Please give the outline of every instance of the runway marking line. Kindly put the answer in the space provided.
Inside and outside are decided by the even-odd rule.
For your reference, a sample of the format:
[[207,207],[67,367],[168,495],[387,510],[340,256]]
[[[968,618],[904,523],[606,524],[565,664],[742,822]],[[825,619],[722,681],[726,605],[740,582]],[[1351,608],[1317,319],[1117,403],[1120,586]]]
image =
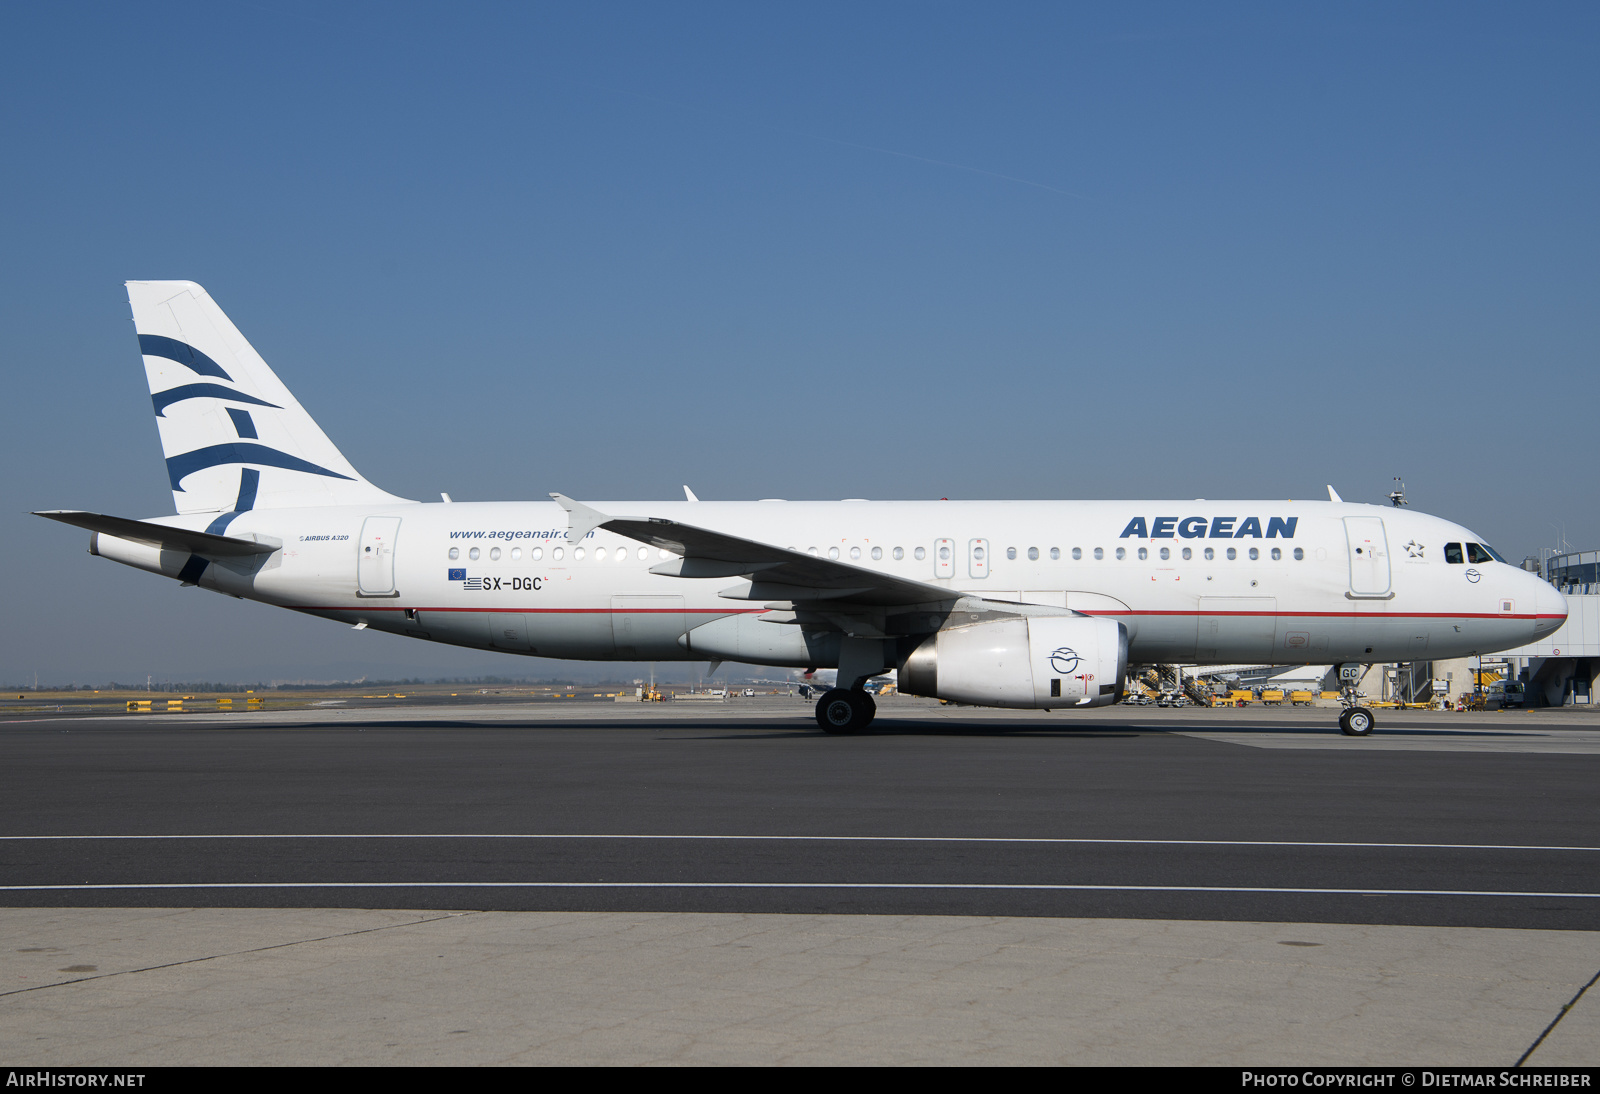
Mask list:
[[634,881],[564,882],[422,881],[418,882],[282,882],[134,883],[0,886],[0,892],[55,891],[278,889],[466,889],[489,888],[522,889],[757,889],[1045,891],[1156,892],[1332,895],[1498,897],[1600,899],[1600,893],[1350,888],[1318,888],[999,883],[838,883],[816,882],[670,882]]
[[614,840],[661,841],[906,842],[998,844],[1259,847],[1317,847],[1367,849],[1422,849],[1598,852],[1600,846],[1467,844],[1388,842],[1134,839],[1122,838],[914,836],[700,834],[528,833],[280,833],[234,834],[215,833],[209,834],[82,834],[0,835],[0,841],[189,840]]

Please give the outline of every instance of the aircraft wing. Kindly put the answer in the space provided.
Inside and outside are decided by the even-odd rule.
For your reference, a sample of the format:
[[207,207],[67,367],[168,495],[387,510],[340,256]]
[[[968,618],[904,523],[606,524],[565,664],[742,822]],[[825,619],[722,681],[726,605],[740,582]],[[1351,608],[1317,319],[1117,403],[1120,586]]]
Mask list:
[[973,594],[902,578],[854,565],[663,518],[647,517],[611,517],[557,493],[550,495],[571,514],[571,537],[576,541],[597,527],[683,556],[651,568],[654,573],[691,578],[742,577],[746,580],[719,593],[730,599],[774,601],[830,601],[830,605],[888,607],[953,601]]
[[150,522],[79,511],[38,511],[33,514],[118,538],[169,550],[211,557],[241,557],[270,554],[282,546],[281,542],[264,538],[261,542],[171,527]]

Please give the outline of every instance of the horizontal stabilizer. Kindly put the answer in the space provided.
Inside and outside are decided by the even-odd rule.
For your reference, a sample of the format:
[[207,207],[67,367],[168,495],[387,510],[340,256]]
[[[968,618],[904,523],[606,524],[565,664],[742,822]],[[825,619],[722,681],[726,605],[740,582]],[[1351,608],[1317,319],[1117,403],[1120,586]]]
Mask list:
[[270,554],[282,547],[281,542],[264,536],[259,540],[243,539],[171,527],[150,522],[79,511],[38,511],[33,514],[100,533],[166,550],[183,551],[196,555],[214,557],[241,557]]

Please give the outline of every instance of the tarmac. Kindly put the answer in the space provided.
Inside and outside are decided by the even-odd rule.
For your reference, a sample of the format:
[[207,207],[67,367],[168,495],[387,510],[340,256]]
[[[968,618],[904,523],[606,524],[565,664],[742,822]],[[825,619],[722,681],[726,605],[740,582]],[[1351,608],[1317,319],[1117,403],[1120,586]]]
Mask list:
[[[52,894],[69,906],[0,906],[0,1054],[7,1065],[141,1067],[269,1064],[1102,1064],[1235,1066],[1593,1066],[1600,1062],[1600,930],[1382,922],[1386,908],[1473,924],[1509,914],[1472,901],[1341,898],[1341,923],[1285,918],[1264,895],[1225,919],[1183,918],[1152,904],[1134,916],[981,914],[996,898],[969,899],[972,914],[395,906],[405,889],[317,893],[324,906],[225,906],[217,891],[187,883],[173,906],[71,906],[73,891]],[[429,862],[410,838],[351,839],[307,865],[297,842],[269,853],[220,841],[211,857],[172,859],[137,840],[73,859],[71,849],[119,816],[125,831],[141,817],[196,834],[225,829],[211,804],[172,802],[178,789],[213,785],[215,779],[261,780],[273,806],[328,799],[316,771],[348,729],[401,772],[423,763],[410,747],[469,740],[490,723],[522,735],[494,738],[479,767],[433,761],[431,784],[407,784],[408,802],[383,792],[341,813],[339,802],[305,817],[308,830],[396,829],[417,813],[424,831],[438,830],[465,786],[480,787],[497,758],[596,764],[581,776],[600,799],[593,817],[534,778],[527,800],[477,820],[528,821],[566,816],[586,832],[615,815],[624,829],[686,818],[703,829],[717,817],[750,828],[791,831],[801,822],[773,808],[787,790],[817,791],[798,761],[809,754],[825,773],[837,741],[789,733],[804,724],[786,706],[689,711],[574,703],[560,710],[503,707],[473,713],[444,707],[0,723],[0,768],[8,768],[1,880],[89,883],[120,868],[150,879],[184,869],[276,883],[302,869],[422,870]],[[1483,884],[1538,885],[1577,893],[1599,889],[1587,850],[1537,854],[1521,845],[1593,830],[1600,717],[1554,712],[1528,715],[1380,716],[1379,734],[1347,739],[1324,726],[1326,711],[1107,711],[1082,739],[1058,736],[1026,715],[909,705],[880,723],[881,735],[842,742],[850,768],[867,768],[862,785],[842,784],[826,815],[869,817],[872,773],[918,756],[942,773],[937,801],[969,828],[993,813],[981,765],[991,756],[1018,787],[1053,753],[1098,781],[1127,769],[1087,813],[1040,813],[1025,793],[990,821],[1018,837],[1128,801],[1120,825],[1143,816],[1138,787],[1195,767],[1194,801],[1162,796],[1176,810],[1141,835],[1176,840],[1215,813],[1249,836],[1281,823],[1316,823],[1325,804],[1311,799],[1332,771],[1383,829],[1431,838],[1503,830],[1512,851],[1485,859]],[[833,859],[785,856],[766,844],[710,857],[700,844],[651,844],[640,856],[606,859],[605,871],[722,877],[727,871],[814,872]],[[1280,780],[1294,773],[1298,756],[1324,752],[1366,757],[1306,770],[1307,783],[1260,812],[1227,813],[1255,768]],[[1282,881],[1299,869],[1352,877],[1371,850],[1308,868],[1301,849],[1286,856],[1243,851],[1205,866]],[[470,869],[580,867],[565,843],[481,861],[474,843]],[[265,830],[265,804],[215,784],[237,818],[236,832]],[[1549,898],[1497,898],[1517,922],[1543,923]],[[995,853],[1006,877],[1030,878],[1053,860]],[[899,859],[865,854],[837,861],[878,877]],[[980,867],[941,849],[926,865],[951,875]],[[290,750],[306,769],[263,772],[264,757]],[[1137,867],[1165,878],[1187,861],[1160,855]],[[605,810],[606,795],[625,786],[635,814]],[[1485,795],[1482,815],[1466,804],[1500,778],[1505,796]],[[73,760],[81,786],[51,765],[54,755]],[[371,770],[368,789],[386,790],[390,767]],[[660,799],[641,792],[631,749]],[[1103,870],[1101,858],[1072,859],[1074,870]],[[442,891],[458,903],[475,895],[469,886]],[[1409,789],[1423,798],[1413,813],[1400,802]],[[907,828],[928,828],[928,817],[909,817]]]

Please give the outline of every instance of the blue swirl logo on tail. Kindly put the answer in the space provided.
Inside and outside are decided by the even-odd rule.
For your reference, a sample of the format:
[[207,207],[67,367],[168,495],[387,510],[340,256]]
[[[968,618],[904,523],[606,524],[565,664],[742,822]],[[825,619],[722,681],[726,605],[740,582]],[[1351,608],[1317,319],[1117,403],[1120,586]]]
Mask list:
[[171,388],[151,395],[156,415],[163,418],[166,408],[176,403],[196,398],[215,398],[245,404],[261,406],[274,409],[283,409],[277,405],[218,384],[198,383]]
[[261,444],[240,442],[231,442],[203,448],[168,458],[166,462],[172,489],[176,492],[183,492],[182,479],[194,472],[225,464],[251,464],[274,467],[354,482],[350,477]]
[[142,354],[171,360],[184,366],[201,375],[214,376],[232,382],[231,377],[210,357],[187,343],[169,337],[140,333],[138,337]]

